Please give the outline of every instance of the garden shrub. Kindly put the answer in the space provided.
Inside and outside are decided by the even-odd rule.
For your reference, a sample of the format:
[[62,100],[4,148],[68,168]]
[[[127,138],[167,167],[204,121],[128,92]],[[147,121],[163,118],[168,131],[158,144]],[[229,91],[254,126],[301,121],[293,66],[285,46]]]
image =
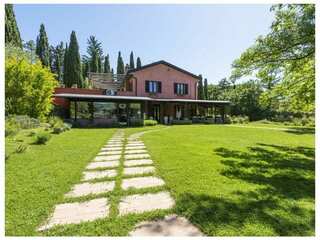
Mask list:
[[144,126],[154,126],[158,124],[159,123],[155,120],[144,120]]
[[20,126],[14,121],[11,119],[7,119],[6,117],[5,124],[5,137],[12,136],[16,135],[19,131],[20,130]]
[[249,117],[247,116],[231,116],[230,119],[231,123],[234,124],[244,124],[249,123]]
[[18,145],[15,150],[16,153],[22,153],[26,151],[28,147],[28,145],[24,143],[22,143]]
[[35,144],[45,144],[51,137],[51,135],[47,132],[38,132],[35,136]]

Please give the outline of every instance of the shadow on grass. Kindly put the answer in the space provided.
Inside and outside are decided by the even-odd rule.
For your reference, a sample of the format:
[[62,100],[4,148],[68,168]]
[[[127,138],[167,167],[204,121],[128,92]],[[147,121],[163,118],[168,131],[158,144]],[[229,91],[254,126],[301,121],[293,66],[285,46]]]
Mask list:
[[315,217],[313,200],[315,195],[314,164],[314,157],[315,149],[304,147],[291,147],[278,145],[266,144],[261,143],[256,146],[248,148],[248,151],[237,151],[224,148],[219,148],[215,149],[215,153],[224,158],[221,162],[225,167],[221,170],[221,174],[228,178],[238,180],[244,183],[257,184],[254,190],[241,187],[226,199],[223,195],[219,197],[204,194],[200,195],[188,193],[178,196],[177,203],[177,212],[186,216],[194,223],[201,227],[202,231],[209,235],[243,235],[247,236],[258,235],[271,236],[269,235],[286,236],[309,236],[314,234]]
[[293,127],[287,130],[285,130],[285,132],[294,134],[298,135],[309,134],[315,134],[315,128],[307,127],[299,128],[297,127]]

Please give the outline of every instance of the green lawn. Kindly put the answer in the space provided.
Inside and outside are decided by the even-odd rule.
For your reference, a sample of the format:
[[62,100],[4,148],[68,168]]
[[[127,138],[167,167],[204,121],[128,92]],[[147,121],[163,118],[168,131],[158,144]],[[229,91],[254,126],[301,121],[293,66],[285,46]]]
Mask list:
[[315,235],[314,222],[315,209],[314,204],[315,188],[314,135],[308,130],[304,132],[300,130],[295,132],[291,131],[249,128],[241,128],[236,126],[202,125],[194,125],[190,126],[175,126],[167,130],[159,131],[144,135],[143,137],[159,172],[166,182],[177,202],[177,212],[187,217],[207,235],[219,236],[244,235]]
[[[156,166],[158,175],[165,180],[166,186],[154,190],[169,190],[176,201],[176,208],[168,211],[156,211],[139,215],[131,215],[119,218],[116,207],[120,197],[129,193],[140,193],[144,190],[131,190],[125,192],[120,189],[120,180],[122,176],[122,164],[118,170],[120,174],[115,178],[116,184],[115,191],[100,196],[107,196],[111,204],[110,217],[92,222],[61,226],[44,233],[46,235],[84,235],[88,236],[99,235],[121,236],[126,234],[140,221],[158,218],[172,212],[186,216],[206,234],[215,236],[246,235],[314,235],[314,151],[314,134],[308,130],[291,131],[256,128],[218,125],[188,125],[186,126],[131,128],[125,129],[126,135],[141,131],[157,129],[142,136]],[[63,196],[74,184],[79,182],[85,165],[92,160],[101,147],[112,134],[115,129],[72,129],[71,131],[56,135],[44,146],[33,145],[24,153],[11,155],[6,162],[6,235],[40,235],[35,230],[52,212],[55,204],[66,201]],[[13,151],[12,143],[6,139],[6,150]],[[25,141],[29,138],[25,132],[20,138]]]

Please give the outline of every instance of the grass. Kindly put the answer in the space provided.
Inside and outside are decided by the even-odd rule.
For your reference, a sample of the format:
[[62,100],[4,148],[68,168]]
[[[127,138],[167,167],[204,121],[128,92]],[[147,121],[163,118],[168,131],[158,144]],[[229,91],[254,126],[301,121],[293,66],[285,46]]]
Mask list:
[[164,179],[177,203],[176,212],[187,217],[206,234],[212,236],[296,236],[315,235],[314,204],[315,189],[314,134],[307,131],[303,134],[292,131],[234,127],[213,125],[193,125],[191,126],[175,126],[168,130],[154,132],[143,136],[144,140],[160,174]]
[[[314,235],[314,133],[302,130],[274,130],[258,128],[244,128],[219,125],[190,125],[166,127],[160,126],[131,128],[125,129],[126,136],[140,131],[155,130],[144,135],[142,137],[155,163],[158,175],[165,180],[166,186],[153,189],[145,189],[124,191],[120,189],[124,158],[118,168],[119,175],[115,177],[116,187],[114,191],[103,194],[72,199],[63,197],[74,184],[79,182],[84,166],[91,160],[114,131],[113,129],[75,129],[52,137],[46,145],[30,145],[26,152],[11,155],[6,162],[6,235],[40,235],[35,230],[52,212],[55,204],[63,202],[83,201],[99,197],[107,197],[111,206],[110,217],[90,222],[55,227],[41,234],[52,236],[125,236],[132,230],[135,224],[141,221],[160,218],[170,213],[177,213],[185,216],[206,234],[211,236],[268,235]],[[176,201],[176,207],[170,210],[149,212],[143,214],[118,217],[117,205],[121,197],[130,194],[158,191],[169,190]],[[29,141],[28,133],[21,133],[15,140]],[[13,153],[13,143],[6,138],[6,150]],[[103,181],[108,179],[100,179],[96,181]]]

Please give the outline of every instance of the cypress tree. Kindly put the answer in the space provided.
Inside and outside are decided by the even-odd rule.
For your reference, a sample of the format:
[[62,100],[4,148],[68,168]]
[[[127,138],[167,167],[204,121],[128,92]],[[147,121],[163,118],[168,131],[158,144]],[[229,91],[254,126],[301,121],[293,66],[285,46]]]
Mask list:
[[114,69],[112,67],[111,71],[111,74],[114,75]]
[[105,56],[104,65],[104,73],[110,73],[110,67],[109,54],[107,54],[106,58]]
[[138,57],[137,60],[137,69],[140,69],[142,66],[140,57]]
[[123,60],[121,56],[121,52],[119,50],[118,54],[117,67],[117,74],[124,74],[125,70],[124,68],[124,64]]
[[204,99],[206,99],[207,101],[208,97],[208,85],[207,78],[205,78],[204,81]]
[[60,44],[55,47],[53,47],[52,54],[52,62],[51,64],[52,72],[56,74],[56,79],[60,82],[62,82],[63,72],[64,57],[64,53],[65,49],[64,50],[63,42],[60,43]]
[[72,31],[70,38],[70,41],[67,56],[67,63],[66,67],[65,72],[67,72],[67,76],[68,78],[66,82],[67,83],[66,87],[70,87],[74,84],[77,84],[77,87],[82,88],[83,86],[83,82],[81,65],[81,61],[79,51],[79,46],[77,40],[75,31]]
[[130,56],[130,67],[129,65],[130,69],[134,69],[135,67],[134,58],[133,51],[131,51]]
[[39,34],[37,38],[36,54],[38,55],[40,60],[44,66],[50,66],[50,57],[48,40],[44,25],[45,24],[41,24]]
[[12,4],[5,4],[5,44],[12,44],[12,45],[17,47],[22,48],[22,42],[16,20]]
[[200,73],[199,77],[198,88],[198,98],[199,100],[203,100],[204,96],[203,85],[202,75]]

